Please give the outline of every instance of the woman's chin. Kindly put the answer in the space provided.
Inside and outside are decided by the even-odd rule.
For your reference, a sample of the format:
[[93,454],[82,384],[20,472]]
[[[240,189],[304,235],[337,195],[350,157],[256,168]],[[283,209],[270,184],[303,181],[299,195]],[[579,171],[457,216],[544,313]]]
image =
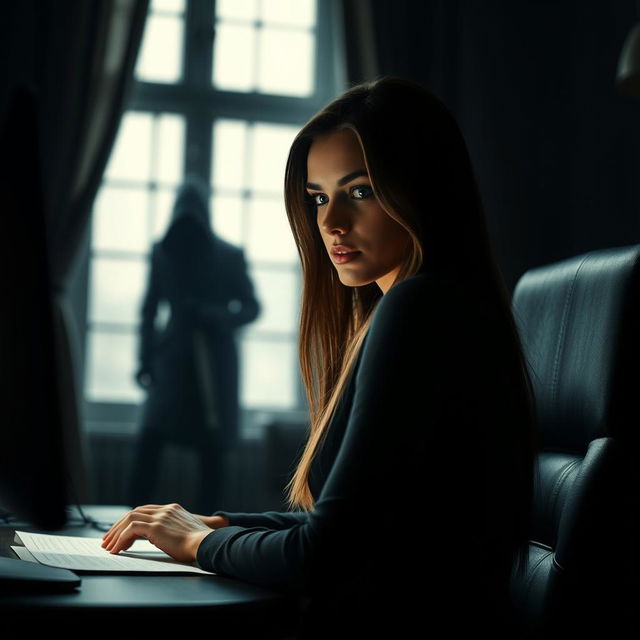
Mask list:
[[344,273],[339,271],[338,275],[341,283],[348,287],[358,287],[363,286],[375,281],[375,279],[369,279],[361,277],[358,277],[354,274]]

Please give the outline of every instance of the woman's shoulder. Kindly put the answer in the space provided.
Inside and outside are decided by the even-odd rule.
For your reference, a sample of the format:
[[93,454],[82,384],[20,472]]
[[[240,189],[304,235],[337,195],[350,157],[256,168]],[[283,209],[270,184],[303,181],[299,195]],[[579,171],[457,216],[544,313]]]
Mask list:
[[389,290],[381,299],[378,305],[378,314],[384,314],[393,312],[404,315],[418,314],[432,318],[445,317],[452,314],[459,315],[464,309],[469,310],[476,305],[473,292],[465,289],[464,284],[444,280],[425,273],[418,273],[395,284]]
[[381,298],[376,309],[371,328],[378,332],[393,331],[397,339],[402,331],[421,334],[425,341],[439,340],[447,343],[447,336],[454,338],[459,346],[470,341],[485,340],[491,342],[505,325],[505,313],[509,312],[497,303],[497,296],[483,295],[469,283],[448,280],[424,273],[419,273],[397,283]]

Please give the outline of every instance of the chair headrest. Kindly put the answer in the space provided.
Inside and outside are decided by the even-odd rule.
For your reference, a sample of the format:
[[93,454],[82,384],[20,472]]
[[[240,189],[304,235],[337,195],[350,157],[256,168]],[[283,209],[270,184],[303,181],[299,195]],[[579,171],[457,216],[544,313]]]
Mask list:
[[520,279],[513,294],[512,307],[529,367],[537,407],[541,448],[584,454],[591,440],[604,436],[637,439],[636,420],[630,420],[634,396],[640,393],[638,383],[640,328],[638,322],[640,245],[599,250],[528,271]]

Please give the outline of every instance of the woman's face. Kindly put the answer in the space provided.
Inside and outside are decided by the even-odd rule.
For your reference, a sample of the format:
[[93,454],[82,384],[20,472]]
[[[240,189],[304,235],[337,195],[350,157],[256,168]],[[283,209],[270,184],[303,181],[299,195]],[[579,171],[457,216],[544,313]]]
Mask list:
[[317,138],[311,145],[307,160],[307,192],[317,208],[317,224],[328,254],[336,269],[341,282],[347,286],[361,286],[375,281],[384,294],[391,287],[409,250],[410,238],[406,230],[385,212],[375,196],[367,170],[362,149],[354,132],[350,130],[343,130]]

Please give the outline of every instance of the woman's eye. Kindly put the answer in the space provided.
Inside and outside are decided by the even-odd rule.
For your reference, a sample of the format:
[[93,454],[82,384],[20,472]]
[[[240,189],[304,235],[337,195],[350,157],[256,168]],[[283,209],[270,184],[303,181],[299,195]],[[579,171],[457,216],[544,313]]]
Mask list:
[[364,199],[370,197],[373,193],[372,187],[367,186],[355,186],[351,191],[352,196],[356,199]]
[[328,198],[325,194],[319,193],[317,194],[309,194],[309,201],[316,206],[320,206],[325,204],[328,202]]

